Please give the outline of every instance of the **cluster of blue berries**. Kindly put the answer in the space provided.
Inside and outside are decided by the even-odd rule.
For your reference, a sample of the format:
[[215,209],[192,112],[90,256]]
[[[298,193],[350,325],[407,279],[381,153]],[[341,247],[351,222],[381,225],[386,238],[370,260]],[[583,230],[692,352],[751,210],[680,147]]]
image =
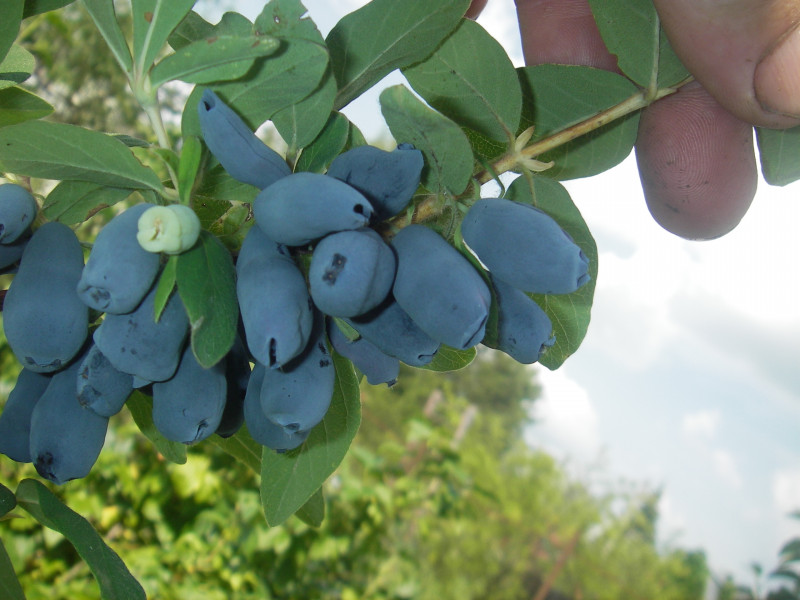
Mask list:
[[[550,319],[529,294],[566,294],[588,281],[588,259],[562,228],[544,212],[525,204],[497,198],[478,200],[468,209],[461,224],[462,240],[485,269],[479,269],[435,230],[417,223],[402,228],[387,242],[376,227],[406,210],[420,183],[424,162],[422,152],[405,143],[390,152],[370,146],[353,147],[333,160],[326,173],[292,172],[285,160],[256,137],[240,117],[209,89],[204,92],[197,108],[205,144],[229,175],[260,190],[252,205],[254,220],[236,257],[236,289],[242,328],[227,356],[209,369],[198,364],[189,344],[189,320],[179,294],[173,292],[156,319],[157,281],[163,265],[161,253],[177,253],[191,246],[199,233],[195,215],[184,206],[157,207],[143,202],[117,215],[98,233],[87,262],[73,229],[56,222],[46,223],[30,234],[37,203],[27,190],[14,184],[0,185],[0,269],[16,272],[5,298],[3,321],[7,342],[23,367],[0,417],[0,452],[18,461],[33,462],[40,475],[57,483],[86,476],[102,450],[109,418],[118,413],[135,388],[144,388],[153,400],[153,423],[166,439],[189,444],[213,435],[232,436],[244,423],[255,441],[278,452],[298,448],[327,413],[336,383],[330,348],[353,363],[371,384],[395,383],[401,362],[415,367],[429,364],[443,345],[464,350],[483,342],[524,363],[536,362],[554,341]],[[498,321],[489,336],[486,329],[494,306]]]

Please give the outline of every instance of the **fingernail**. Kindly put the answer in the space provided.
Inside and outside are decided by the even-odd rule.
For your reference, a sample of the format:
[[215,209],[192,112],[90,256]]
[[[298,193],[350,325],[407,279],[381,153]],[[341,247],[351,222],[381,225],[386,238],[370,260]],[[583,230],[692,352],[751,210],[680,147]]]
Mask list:
[[800,28],[796,24],[793,29],[786,33],[760,62],[756,68],[754,76],[754,86],[756,97],[765,111],[796,118],[800,118]]

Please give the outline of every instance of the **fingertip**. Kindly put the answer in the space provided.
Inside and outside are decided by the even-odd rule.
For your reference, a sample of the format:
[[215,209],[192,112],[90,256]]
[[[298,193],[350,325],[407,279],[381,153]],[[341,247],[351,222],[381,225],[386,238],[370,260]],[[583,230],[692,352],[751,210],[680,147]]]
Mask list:
[[721,237],[736,227],[748,209],[755,194],[758,177],[751,126],[728,113],[697,83],[685,86],[678,92],[648,107],[642,114],[636,146],[636,156],[643,190],[648,208],[656,221],[667,230],[685,239],[706,240]]
[[476,19],[481,13],[487,3],[488,0],[472,0],[470,6],[465,14],[465,17],[471,19]]

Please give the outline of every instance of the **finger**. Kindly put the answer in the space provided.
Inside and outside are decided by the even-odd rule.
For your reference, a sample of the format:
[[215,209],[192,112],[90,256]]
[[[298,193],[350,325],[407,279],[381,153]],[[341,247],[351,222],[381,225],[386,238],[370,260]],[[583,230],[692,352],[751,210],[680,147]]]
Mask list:
[[636,150],[641,182],[649,210],[657,222],[672,233],[688,239],[712,239],[724,235],[737,225],[749,207],[755,193],[758,177],[754,153],[752,127],[732,115],[715,101],[698,83],[692,83],[647,108],[641,115]]
[[478,17],[487,3],[487,0],[472,0],[472,1],[465,15],[466,18],[475,19]]
[[605,47],[593,17],[587,0],[516,0],[524,56],[527,65],[554,63],[590,66],[613,71],[617,69],[617,60]]
[[781,128],[800,125],[800,0],[729,0],[723,3],[716,0],[654,0],[665,30],[677,54],[699,82],[725,107],[743,120],[759,126]]

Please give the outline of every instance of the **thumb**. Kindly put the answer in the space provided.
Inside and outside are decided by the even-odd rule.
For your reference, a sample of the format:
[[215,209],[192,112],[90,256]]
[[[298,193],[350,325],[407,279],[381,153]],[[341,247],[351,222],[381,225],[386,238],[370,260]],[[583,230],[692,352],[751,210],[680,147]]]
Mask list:
[[730,0],[723,2],[708,0],[653,0],[668,37],[677,54],[699,82],[721,105],[741,119],[755,125],[774,128],[785,128],[800,124],[800,2],[796,0]]

